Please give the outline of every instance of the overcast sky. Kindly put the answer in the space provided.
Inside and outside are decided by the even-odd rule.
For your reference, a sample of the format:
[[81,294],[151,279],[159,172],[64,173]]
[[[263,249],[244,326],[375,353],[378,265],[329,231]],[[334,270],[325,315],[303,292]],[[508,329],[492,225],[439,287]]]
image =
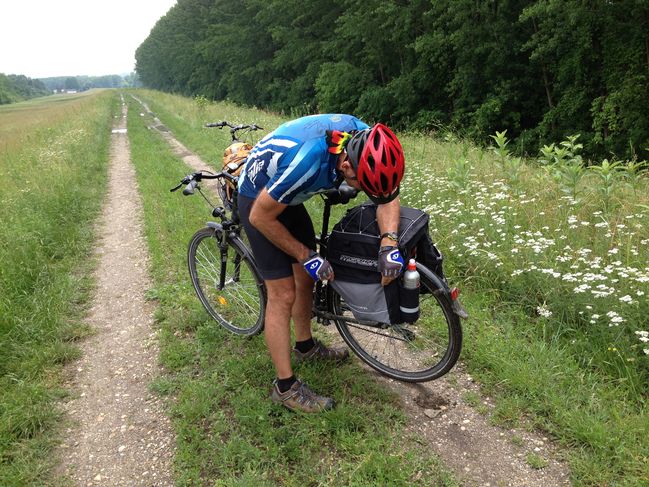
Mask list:
[[146,39],[157,20],[175,4],[177,0],[0,0],[0,74],[22,74],[32,78],[60,76],[121,74],[133,71],[135,50]]

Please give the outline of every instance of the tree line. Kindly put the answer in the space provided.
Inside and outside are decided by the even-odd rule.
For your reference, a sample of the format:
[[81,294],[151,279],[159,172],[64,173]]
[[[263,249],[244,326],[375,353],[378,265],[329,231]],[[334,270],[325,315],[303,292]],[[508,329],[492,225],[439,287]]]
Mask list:
[[85,76],[66,76],[42,78],[41,80],[51,91],[72,90],[83,91],[94,88],[114,88],[135,87],[137,83],[135,72],[124,76],[120,75]]
[[181,0],[158,22],[136,52],[136,72],[144,85],[155,89],[257,106],[295,115],[318,112],[348,112],[370,121],[382,121],[399,128],[429,131],[448,127],[478,141],[487,142],[489,135],[506,129],[520,152],[537,153],[539,145],[562,140],[568,135],[579,134],[589,156],[647,157],[649,150],[649,2],[643,0],[185,0]]
[[0,105],[13,103],[36,97],[51,95],[55,91],[59,92],[70,90],[83,91],[94,88],[122,88],[139,86],[139,82],[135,73],[131,73],[125,76],[117,75],[91,76],[65,76],[34,79],[21,75],[12,74],[8,75],[0,73]]
[[0,105],[13,103],[40,96],[44,96],[50,93],[46,86],[39,80],[29,78],[23,75],[17,75],[13,74],[7,75],[0,73]]

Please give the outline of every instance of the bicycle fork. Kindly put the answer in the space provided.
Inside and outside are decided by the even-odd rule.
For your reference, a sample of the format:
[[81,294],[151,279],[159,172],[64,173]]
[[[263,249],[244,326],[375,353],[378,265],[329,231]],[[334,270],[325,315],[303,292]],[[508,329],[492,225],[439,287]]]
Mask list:
[[[220,254],[220,259],[221,263],[217,288],[220,292],[224,289],[226,282],[228,259],[228,243],[226,234],[222,224],[214,222],[209,222],[208,226],[214,229],[214,237],[217,242]],[[235,253],[234,260],[234,271],[231,280],[233,282],[239,282],[240,278],[241,265],[242,257],[237,253]]]

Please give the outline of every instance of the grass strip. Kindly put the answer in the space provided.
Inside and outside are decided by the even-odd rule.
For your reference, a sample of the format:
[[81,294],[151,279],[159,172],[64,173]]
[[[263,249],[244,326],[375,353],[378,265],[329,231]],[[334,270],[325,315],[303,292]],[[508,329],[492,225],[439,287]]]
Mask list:
[[[19,104],[12,112],[13,131],[22,139],[21,145],[7,144],[0,152],[0,206],[3,215],[0,230],[0,356],[0,485],[44,484],[53,463],[52,450],[56,442],[61,412],[55,402],[65,396],[63,366],[80,354],[74,341],[90,332],[82,319],[92,285],[94,225],[105,192],[109,142],[113,115],[117,113],[117,96],[106,92],[52,105],[48,99]],[[0,126],[6,113],[0,110]]]

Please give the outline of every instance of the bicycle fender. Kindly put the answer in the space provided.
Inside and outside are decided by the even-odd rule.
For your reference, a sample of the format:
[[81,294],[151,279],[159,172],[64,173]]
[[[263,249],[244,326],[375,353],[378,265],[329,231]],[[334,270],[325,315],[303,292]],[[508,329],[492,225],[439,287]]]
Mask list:
[[206,226],[215,230],[219,232],[223,231],[223,225],[217,222],[208,222],[207,221]]
[[434,293],[437,294],[441,293],[446,297],[451,305],[451,309],[456,316],[465,320],[469,318],[469,315],[458,299],[454,300],[451,297],[449,286],[433,272],[429,269],[421,264],[417,262],[417,268],[420,273],[424,273],[438,288]]
[[450,302],[451,301],[450,291],[447,284],[441,279],[433,272],[422,264],[417,261],[417,270],[421,273],[425,274],[427,278],[428,278],[434,283],[437,288],[434,294],[443,294]]

